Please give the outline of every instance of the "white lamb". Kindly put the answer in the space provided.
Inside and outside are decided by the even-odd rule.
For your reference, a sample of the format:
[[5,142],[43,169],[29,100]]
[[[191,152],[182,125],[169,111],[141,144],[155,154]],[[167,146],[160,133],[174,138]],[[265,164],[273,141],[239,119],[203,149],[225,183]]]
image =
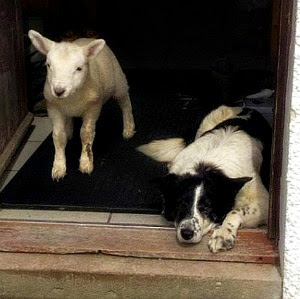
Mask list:
[[57,43],[44,37],[36,31],[30,30],[28,35],[36,49],[46,56],[47,72],[47,77],[44,88],[44,95],[47,101],[47,110],[53,124],[53,138],[55,149],[55,154],[52,172],[52,178],[57,181],[66,175],[66,164],[65,149],[68,139],[71,139],[73,131],[72,117],[81,117],[83,121],[80,133],[82,144],[82,150],[80,160],[80,172],[91,174],[93,167],[93,156],[92,147],[95,135],[95,126],[103,105],[109,98],[115,98],[118,102],[121,108],[123,116],[123,137],[127,139],[132,137],[135,132],[135,126],[132,111],[131,103],[128,92],[128,86],[126,78],[116,58],[103,39],[79,39],[72,42],[65,42]]

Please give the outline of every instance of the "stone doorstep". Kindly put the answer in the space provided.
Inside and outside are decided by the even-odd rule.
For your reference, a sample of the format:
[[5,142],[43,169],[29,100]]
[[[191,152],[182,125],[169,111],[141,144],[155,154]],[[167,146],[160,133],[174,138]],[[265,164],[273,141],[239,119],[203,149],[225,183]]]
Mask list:
[[281,298],[281,278],[276,266],[240,263],[222,262],[207,262],[120,257],[100,254],[83,254],[65,255],[43,254],[5,253],[0,253],[0,298],[104,298],[164,298],[233,299],[237,298],[270,299]]

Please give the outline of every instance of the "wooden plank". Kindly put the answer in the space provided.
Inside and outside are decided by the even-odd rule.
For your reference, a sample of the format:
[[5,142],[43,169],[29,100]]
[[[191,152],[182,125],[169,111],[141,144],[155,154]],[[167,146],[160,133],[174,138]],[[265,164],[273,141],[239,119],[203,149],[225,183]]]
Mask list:
[[32,122],[33,118],[33,114],[29,112],[25,117],[10,140],[9,142],[4,149],[2,153],[0,153],[0,177],[8,165],[12,157],[16,151],[21,142],[25,135],[28,129],[28,128]]
[[83,253],[100,253],[123,256],[177,259],[207,261],[223,261],[256,263],[273,264],[277,262],[278,255],[274,248],[267,238],[265,232],[260,230],[241,230],[238,235],[237,243],[234,249],[227,252],[221,252],[217,254],[212,254],[207,247],[208,235],[198,245],[185,245],[179,244],[176,240],[174,228],[166,228],[133,227],[104,225],[95,225],[63,223],[22,222],[8,221],[0,221],[0,251],[26,253],[53,253],[60,254]]
[[0,153],[2,153],[8,143],[27,114],[27,104],[25,82],[25,74],[23,38],[21,12],[19,5],[19,1],[10,1],[0,0],[1,13],[0,22],[0,34],[1,38],[0,57]]
[[278,52],[277,70],[276,79],[276,90],[274,112],[273,134],[272,157],[271,166],[272,164],[270,187],[269,229],[268,236],[278,242],[279,236],[279,221],[281,184],[282,162],[283,157],[284,137],[285,115],[285,111],[289,71],[291,67],[290,62],[291,40],[293,27],[295,15],[294,10],[295,10],[294,1],[291,0],[281,1],[279,21]]
[[278,54],[279,40],[280,17],[281,7],[281,0],[273,0],[272,3],[272,22],[271,27],[270,48],[270,55],[271,59],[272,71],[275,73],[277,69]]

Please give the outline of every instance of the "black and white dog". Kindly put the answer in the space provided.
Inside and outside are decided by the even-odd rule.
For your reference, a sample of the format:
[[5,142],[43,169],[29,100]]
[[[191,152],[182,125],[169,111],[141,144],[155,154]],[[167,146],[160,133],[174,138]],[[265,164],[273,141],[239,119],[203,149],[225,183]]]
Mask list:
[[140,146],[138,150],[160,162],[168,162],[169,174],[159,180],[159,185],[164,198],[164,215],[168,221],[175,221],[178,241],[186,243],[198,243],[205,234],[215,228],[208,245],[210,250],[215,253],[233,248],[238,230],[241,226],[251,228],[267,223],[268,214],[269,196],[267,189],[268,180],[267,175],[263,184],[262,176],[269,173],[269,160],[271,141],[271,129],[267,122],[257,111],[245,108],[220,106],[205,117],[198,130],[194,142],[186,146],[183,139],[175,138],[164,140],[157,140],[145,145]]

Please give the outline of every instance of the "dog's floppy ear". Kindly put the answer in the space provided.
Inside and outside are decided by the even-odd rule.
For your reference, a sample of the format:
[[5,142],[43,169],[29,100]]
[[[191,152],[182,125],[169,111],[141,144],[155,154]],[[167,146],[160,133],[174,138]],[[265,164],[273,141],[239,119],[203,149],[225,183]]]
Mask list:
[[244,185],[248,182],[252,180],[252,177],[241,177],[239,178],[230,178],[230,184],[233,191],[237,194]]
[[177,200],[176,195],[176,185],[178,178],[175,174],[169,174],[167,175],[162,177],[156,178],[152,180],[159,188],[163,196],[163,211],[162,213],[167,220],[170,221],[174,221],[176,216],[176,204]]

